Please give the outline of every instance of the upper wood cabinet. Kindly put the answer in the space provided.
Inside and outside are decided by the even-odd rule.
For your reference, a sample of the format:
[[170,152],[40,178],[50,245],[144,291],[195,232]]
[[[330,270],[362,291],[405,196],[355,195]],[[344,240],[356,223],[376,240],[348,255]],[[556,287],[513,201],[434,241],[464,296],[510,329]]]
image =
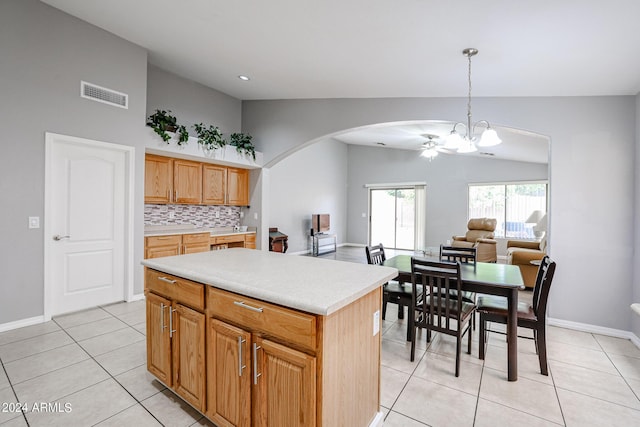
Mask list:
[[227,187],[227,168],[223,166],[208,164],[203,164],[203,204],[222,205],[226,203]]
[[244,206],[249,205],[249,170],[229,167],[227,171],[228,200],[227,205]]
[[202,203],[202,163],[176,159],[174,161],[174,202],[185,204],[198,204]]
[[169,203],[172,201],[173,189],[173,159],[164,157],[147,154],[145,158],[145,203]]
[[145,158],[145,203],[158,204],[165,204],[169,203],[244,206],[249,206],[249,170],[245,169],[185,160],[147,154]]

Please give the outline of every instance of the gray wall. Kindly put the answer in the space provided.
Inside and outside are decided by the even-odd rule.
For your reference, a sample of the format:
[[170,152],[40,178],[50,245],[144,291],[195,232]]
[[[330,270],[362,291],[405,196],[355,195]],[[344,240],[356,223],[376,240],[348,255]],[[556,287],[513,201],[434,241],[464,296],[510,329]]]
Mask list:
[[468,156],[441,154],[431,162],[412,151],[350,145],[349,150],[348,209],[348,235],[347,240],[351,243],[368,244],[368,219],[362,217],[362,212],[368,212],[368,192],[364,185],[369,184],[415,182],[426,182],[426,193],[427,205],[426,246],[438,246],[454,235],[460,235],[466,233],[468,184],[508,181],[547,180],[548,176],[547,164],[540,164],[481,158]]
[[288,236],[289,253],[310,250],[309,237],[309,230],[311,226],[311,215],[317,213],[330,213],[331,234],[336,234],[338,244],[344,243],[347,231],[347,165],[348,153],[346,144],[333,140],[327,140],[308,147],[293,154],[272,167],[270,171],[270,191],[268,214],[270,227],[276,227]]
[[[634,179],[636,132],[636,97],[630,96],[594,97],[474,98],[474,117],[489,119],[495,124],[533,131],[550,137],[550,254],[558,263],[548,314],[556,319],[631,331],[632,315],[629,309],[633,288],[634,209],[635,187]],[[405,120],[464,120],[465,98],[411,98],[407,99],[346,99],[251,101],[243,102],[243,130],[254,134],[257,148],[265,154],[265,165],[273,165],[297,149],[326,135],[359,126]]]
[[[143,180],[146,98],[147,53],[142,48],[34,0],[3,0],[0,4],[0,118],[2,153],[0,160],[0,189],[2,208],[0,260],[3,282],[0,286],[0,324],[43,315],[43,229],[27,229],[27,216],[39,216],[43,225],[44,209],[44,139],[46,131],[136,147],[135,160],[135,252],[134,263],[137,267],[135,274],[137,292],[142,292],[142,269],[139,265],[143,252]],[[80,98],[80,84],[82,80],[129,94],[129,109],[117,108]]]
[[191,126],[196,123],[218,126],[226,138],[232,133],[241,131],[241,101],[223,93],[166,71],[149,63],[147,79],[147,116],[151,114],[157,109],[171,110],[178,120],[178,123],[186,125],[191,136],[197,137]]

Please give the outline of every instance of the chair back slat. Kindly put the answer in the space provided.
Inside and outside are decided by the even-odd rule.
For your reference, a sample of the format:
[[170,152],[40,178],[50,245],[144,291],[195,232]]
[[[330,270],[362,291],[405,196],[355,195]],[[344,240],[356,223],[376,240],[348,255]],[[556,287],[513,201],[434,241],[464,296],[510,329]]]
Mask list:
[[[432,330],[441,331],[452,331],[452,319],[457,321],[462,311],[462,300],[453,297],[454,293],[449,290],[456,290],[460,293],[461,280],[460,273],[460,263],[431,261],[414,257],[411,262],[412,266],[412,284],[416,309],[422,313],[422,321],[416,323],[426,327],[428,312],[433,318]],[[418,297],[419,291],[423,297]]]
[[386,259],[386,257],[383,245],[380,243],[379,245],[371,246],[366,246],[365,249],[368,264],[382,265]]
[[458,262],[466,264],[476,264],[477,256],[477,247],[456,247],[452,246],[440,245],[440,261]]

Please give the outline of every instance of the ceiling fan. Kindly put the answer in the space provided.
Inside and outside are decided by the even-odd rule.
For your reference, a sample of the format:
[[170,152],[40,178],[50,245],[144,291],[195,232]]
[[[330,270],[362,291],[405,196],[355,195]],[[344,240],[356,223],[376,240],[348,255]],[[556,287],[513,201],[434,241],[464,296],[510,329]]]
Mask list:
[[428,139],[423,142],[421,147],[422,151],[421,156],[429,159],[430,161],[437,156],[439,152],[447,153],[451,152],[448,149],[444,148],[444,144],[439,143],[440,136],[431,134],[422,134],[421,136]]

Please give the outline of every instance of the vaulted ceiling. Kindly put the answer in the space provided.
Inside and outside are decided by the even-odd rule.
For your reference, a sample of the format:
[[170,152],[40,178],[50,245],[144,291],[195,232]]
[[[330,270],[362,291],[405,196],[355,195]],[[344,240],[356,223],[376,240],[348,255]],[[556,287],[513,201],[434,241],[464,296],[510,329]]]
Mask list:
[[[472,61],[473,96],[515,97],[531,96],[635,95],[640,92],[640,57],[635,50],[640,43],[640,33],[637,29],[640,6],[639,0],[540,0],[536,1],[478,0],[273,0],[267,1],[233,0],[41,0],[50,5],[146,48],[150,62],[164,69],[243,100],[325,98],[431,97],[465,97],[467,93],[467,60],[461,53],[464,48],[475,47],[481,52]],[[425,122],[408,146],[394,142],[416,126],[373,129],[374,135],[360,132],[340,137],[347,143],[383,142],[399,148],[419,149],[421,134],[437,132]],[[547,151],[546,138],[537,140],[539,153],[526,155],[531,161]],[[513,132],[512,138],[527,136],[520,132]],[[240,75],[248,76],[250,81],[239,80]]]

